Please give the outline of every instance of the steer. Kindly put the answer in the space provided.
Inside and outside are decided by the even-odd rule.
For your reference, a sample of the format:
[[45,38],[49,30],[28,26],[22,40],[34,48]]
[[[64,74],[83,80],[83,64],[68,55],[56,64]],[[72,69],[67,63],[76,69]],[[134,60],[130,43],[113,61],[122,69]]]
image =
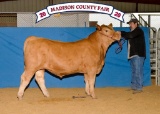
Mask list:
[[88,37],[75,42],[64,42],[46,39],[44,38],[40,38],[35,36],[31,36],[27,38],[24,44],[24,65],[25,63],[24,71],[21,77],[21,82],[18,93],[18,99],[21,100],[25,89],[30,82],[30,81],[34,74],[35,74],[35,78],[38,84],[44,95],[44,96],[49,97],[49,94],[45,85],[44,74],[45,70],[46,70],[60,77],[61,78],[66,75],[77,73],[82,73],[84,74],[85,86],[85,90],[86,94],[91,96],[92,98],[96,98],[94,91],[94,90],[96,75],[100,73],[104,64],[105,55],[108,48],[114,41],[118,41],[120,40],[120,36],[119,32],[115,32],[112,26],[112,22],[108,25],[100,25],[102,26],[97,25],[96,27],[96,31],[95,31],[88,36]]

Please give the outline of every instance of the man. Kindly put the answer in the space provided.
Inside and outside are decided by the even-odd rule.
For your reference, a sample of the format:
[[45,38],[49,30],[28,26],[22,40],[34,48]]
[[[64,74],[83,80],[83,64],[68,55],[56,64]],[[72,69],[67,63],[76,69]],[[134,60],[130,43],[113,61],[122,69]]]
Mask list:
[[146,48],[144,34],[143,30],[138,26],[138,20],[136,19],[132,19],[126,24],[129,24],[130,28],[131,31],[129,32],[121,31],[121,36],[125,38],[127,41],[128,39],[128,58],[130,61],[131,68],[132,72],[131,85],[131,90],[133,90],[133,94],[139,93],[142,92],[143,84],[143,66],[146,55]]

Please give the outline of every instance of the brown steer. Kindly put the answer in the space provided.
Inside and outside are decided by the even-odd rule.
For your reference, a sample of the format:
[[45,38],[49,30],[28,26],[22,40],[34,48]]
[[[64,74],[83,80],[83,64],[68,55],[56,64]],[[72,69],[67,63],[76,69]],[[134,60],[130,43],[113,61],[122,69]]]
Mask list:
[[108,48],[114,41],[118,41],[120,40],[120,36],[119,32],[115,32],[113,29],[112,24],[108,24],[110,25],[100,25],[102,26],[97,25],[96,31],[90,34],[87,38],[74,42],[62,42],[43,38],[39,38],[35,36],[31,36],[26,39],[24,46],[24,60],[25,66],[24,71],[21,77],[21,82],[18,93],[18,99],[22,99],[23,94],[26,87],[30,82],[30,81],[34,74],[35,74],[35,78],[44,95],[44,96],[49,97],[49,94],[47,90],[45,85],[44,74],[45,70],[47,70],[52,73],[62,78],[63,76],[75,73],[83,73],[84,75],[85,85],[86,83],[85,90],[86,94],[91,96],[92,98],[96,98],[94,91],[94,86],[95,82],[96,74],[99,74],[104,64],[105,55]]

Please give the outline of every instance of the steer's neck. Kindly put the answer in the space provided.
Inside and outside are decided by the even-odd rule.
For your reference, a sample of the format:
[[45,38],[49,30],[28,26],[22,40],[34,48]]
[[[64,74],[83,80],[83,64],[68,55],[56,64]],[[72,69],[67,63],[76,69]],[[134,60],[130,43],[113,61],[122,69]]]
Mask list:
[[97,44],[97,46],[102,47],[105,53],[107,51],[109,46],[114,42],[114,40],[108,37],[107,37],[104,35],[96,31],[94,32],[93,33],[89,35],[88,39],[95,44]]
[[107,51],[109,46],[114,42],[114,40],[108,37],[107,39],[106,37],[104,42],[103,40],[101,44],[105,52]]

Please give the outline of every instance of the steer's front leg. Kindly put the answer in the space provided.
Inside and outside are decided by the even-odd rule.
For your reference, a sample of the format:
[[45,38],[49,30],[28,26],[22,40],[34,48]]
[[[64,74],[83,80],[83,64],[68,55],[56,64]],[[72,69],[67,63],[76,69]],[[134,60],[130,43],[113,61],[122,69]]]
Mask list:
[[95,94],[94,89],[95,84],[96,74],[91,73],[87,75],[90,77],[88,78],[89,84],[89,88],[90,94],[93,99],[96,99],[97,98]]
[[84,74],[85,86],[85,91],[88,96],[90,96],[90,92],[89,85],[88,75],[86,74]]

